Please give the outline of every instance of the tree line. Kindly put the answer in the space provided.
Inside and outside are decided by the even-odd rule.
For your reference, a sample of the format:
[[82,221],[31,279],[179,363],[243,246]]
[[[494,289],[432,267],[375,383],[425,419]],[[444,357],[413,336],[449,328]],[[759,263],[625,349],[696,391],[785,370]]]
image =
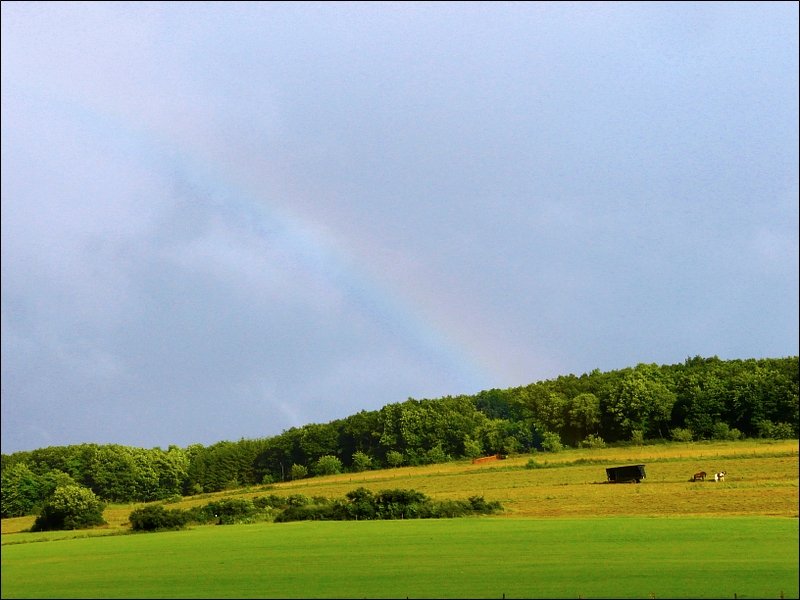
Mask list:
[[491,454],[510,454],[537,451],[557,451],[565,446],[596,446],[624,442],[644,443],[654,439],[695,440],[749,437],[798,438],[798,357],[735,360],[695,357],[675,365],[642,364],[624,369],[563,376],[515,388],[486,390],[473,395],[448,396],[436,399],[407,400],[326,423],[293,427],[273,437],[220,442],[212,445],[145,449],[116,445],[86,444],[50,447],[2,456],[2,480],[0,502],[3,517],[36,513],[60,486],[85,486],[106,502],[152,501],[339,472],[434,463]]

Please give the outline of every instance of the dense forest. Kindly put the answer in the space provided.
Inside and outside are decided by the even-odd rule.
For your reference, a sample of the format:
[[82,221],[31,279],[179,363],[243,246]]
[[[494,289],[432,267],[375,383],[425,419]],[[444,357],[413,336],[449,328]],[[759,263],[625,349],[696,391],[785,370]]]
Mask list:
[[784,358],[735,360],[695,357],[675,365],[642,364],[619,370],[564,376],[515,388],[486,390],[477,394],[399,402],[323,424],[311,424],[289,429],[273,437],[220,442],[212,445],[145,449],[116,445],[85,444],[53,447],[2,455],[1,517],[36,514],[60,486],[86,487],[103,501],[118,502],[164,500],[189,495],[339,472],[442,462],[459,458],[538,451],[557,451],[565,446],[600,446],[617,443],[642,443],[662,439],[682,441],[749,437],[798,438],[798,356]]

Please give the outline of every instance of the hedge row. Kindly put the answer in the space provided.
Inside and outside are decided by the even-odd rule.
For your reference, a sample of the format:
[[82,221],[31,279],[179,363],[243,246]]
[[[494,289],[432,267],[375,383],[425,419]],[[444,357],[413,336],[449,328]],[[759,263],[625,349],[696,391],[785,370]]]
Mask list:
[[132,511],[129,520],[134,531],[151,531],[179,529],[191,524],[225,524],[248,523],[271,520],[282,522],[305,520],[366,520],[428,518],[454,518],[472,515],[491,514],[503,509],[498,501],[486,502],[483,497],[473,496],[466,500],[434,500],[419,491],[402,489],[385,490],[375,493],[362,487],[348,493],[344,499],[330,499],[323,497],[310,497],[300,494],[285,496],[272,495],[250,499],[234,499],[211,502],[203,506],[186,509],[168,509],[162,504],[156,504]]

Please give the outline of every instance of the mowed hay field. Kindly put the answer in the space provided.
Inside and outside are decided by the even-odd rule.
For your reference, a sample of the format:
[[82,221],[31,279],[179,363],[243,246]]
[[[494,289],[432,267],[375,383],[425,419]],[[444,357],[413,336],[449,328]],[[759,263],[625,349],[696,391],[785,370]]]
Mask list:
[[[502,502],[505,517],[658,516],[681,515],[764,515],[798,517],[798,441],[768,442],[751,441],[704,444],[670,444],[636,447],[568,450],[558,453],[523,455],[501,461],[478,464],[459,462],[302,480],[281,485],[280,492],[337,497],[359,486],[375,490],[389,488],[414,488],[436,498],[464,498],[474,495]],[[647,478],[640,484],[607,484],[605,467],[645,463]],[[709,473],[709,481],[690,482],[691,475],[700,470]],[[714,483],[712,474],[717,471],[727,471],[724,483]],[[532,459],[542,468],[529,469],[524,466]]]
[[[734,442],[671,443],[598,449],[569,449],[561,452],[514,456],[502,461],[474,464],[468,461],[335,475],[183,498],[181,502],[170,504],[169,508],[185,508],[221,498],[251,497],[269,494],[287,495],[300,493],[310,496],[341,497],[358,486],[374,490],[397,488],[415,489],[437,499],[463,499],[476,495],[502,502],[504,510],[499,517],[692,516],[771,516],[798,517],[800,469],[798,440],[747,440]],[[111,533],[126,529],[129,512],[142,504],[109,505],[104,514],[109,525],[86,532],[64,532],[64,537]],[[644,463],[647,477],[639,484],[607,484],[605,467]],[[53,537],[58,533],[38,534],[22,533],[33,524],[33,516],[2,520],[2,544],[38,537]],[[701,470],[709,473],[709,481],[689,482],[692,474]],[[715,484],[712,474],[717,471],[727,471],[725,482]],[[534,460],[541,468],[528,469],[525,464]]]

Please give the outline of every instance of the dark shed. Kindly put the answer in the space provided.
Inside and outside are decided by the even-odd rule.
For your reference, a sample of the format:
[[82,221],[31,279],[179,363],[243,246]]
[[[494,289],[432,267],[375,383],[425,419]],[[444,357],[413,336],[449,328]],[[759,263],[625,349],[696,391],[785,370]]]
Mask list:
[[638,465],[632,465],[608,468],[606,469],[608,482],[614,483],[633,482],[639,483],[642,479],[646,477],[644,464],[640,464]]

